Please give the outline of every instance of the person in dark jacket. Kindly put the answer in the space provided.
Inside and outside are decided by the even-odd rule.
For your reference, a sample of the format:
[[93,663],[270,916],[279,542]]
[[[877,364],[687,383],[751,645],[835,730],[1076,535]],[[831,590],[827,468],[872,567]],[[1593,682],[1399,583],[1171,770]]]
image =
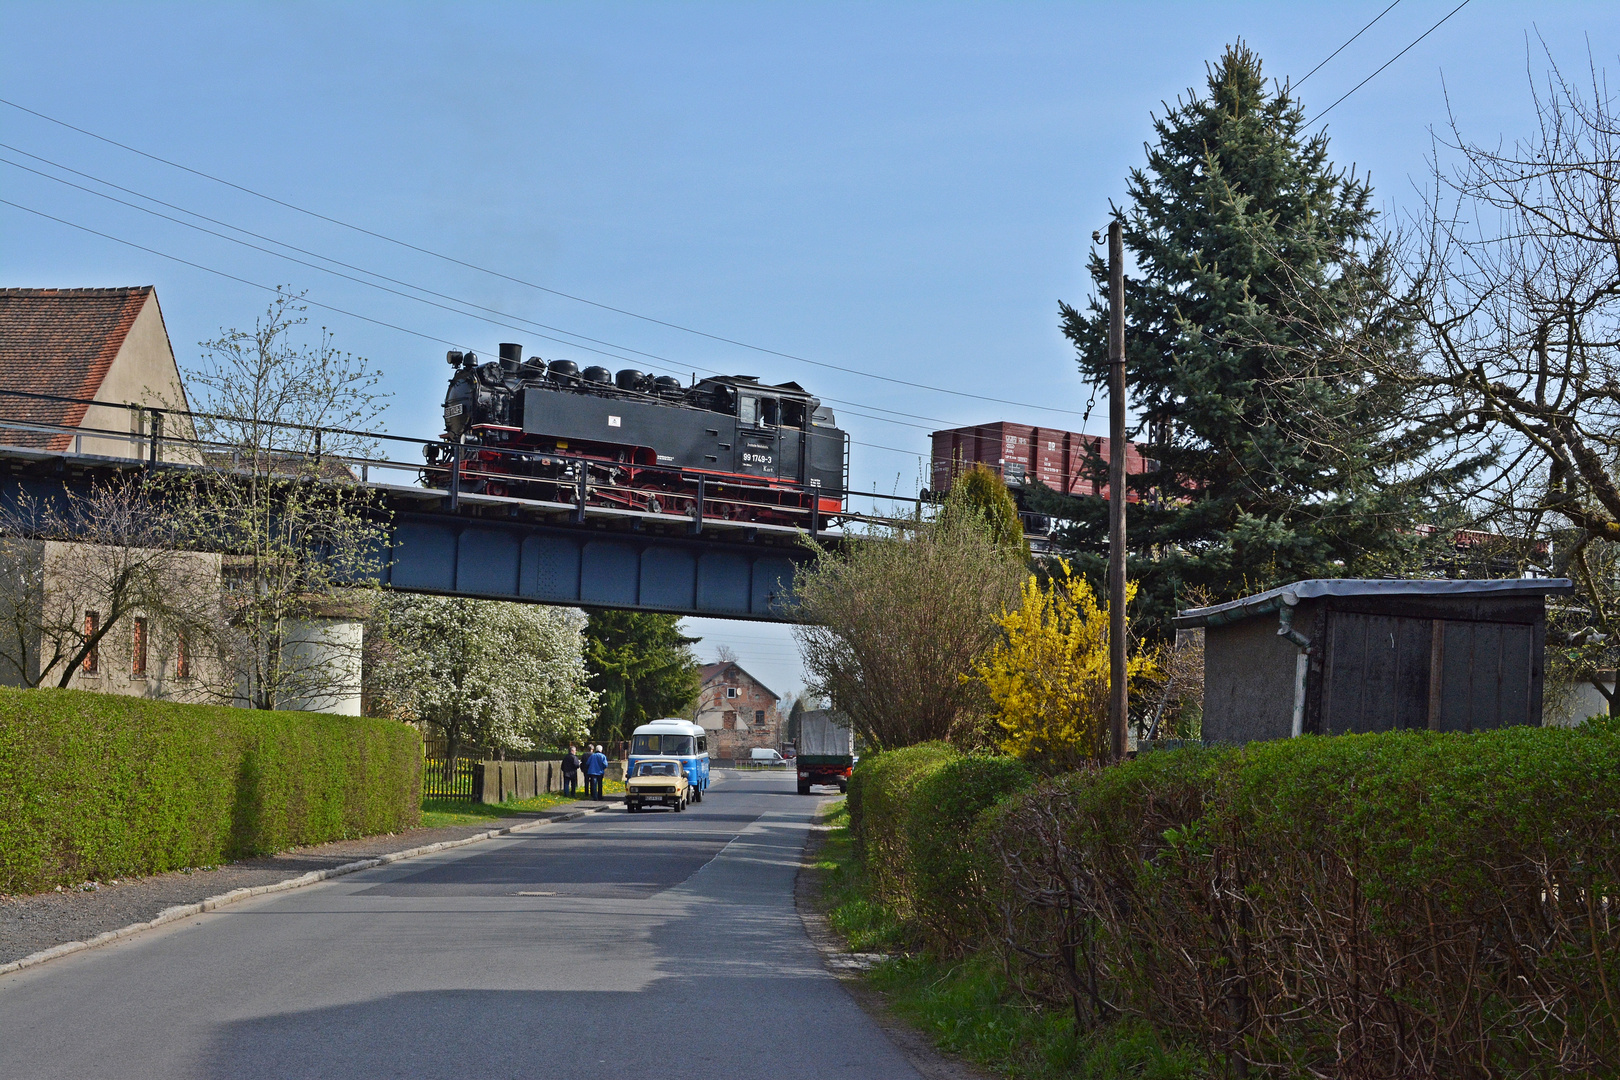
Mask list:
[[561,762],[561,767],[563,783],[563,794],[571,797],[577,794],[577,776],[582,763],[576,752],[576,747],[571,744]]
[[584,764],[584,770],[586,779],[587,797],[598,801],[604,798],[603,789],[607,760],[598,743],[586,758]]

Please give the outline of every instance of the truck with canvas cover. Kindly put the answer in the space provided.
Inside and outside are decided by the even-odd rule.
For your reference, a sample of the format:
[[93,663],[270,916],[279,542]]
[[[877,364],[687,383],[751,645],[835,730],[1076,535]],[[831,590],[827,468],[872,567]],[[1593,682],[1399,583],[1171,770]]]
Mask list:
[[810,794],[812,785],[836,785],[841,792],[846,792],[854,761],[854,735],[847,718],[831,710],[805,711],[801,719],[796,759],[799,795]]

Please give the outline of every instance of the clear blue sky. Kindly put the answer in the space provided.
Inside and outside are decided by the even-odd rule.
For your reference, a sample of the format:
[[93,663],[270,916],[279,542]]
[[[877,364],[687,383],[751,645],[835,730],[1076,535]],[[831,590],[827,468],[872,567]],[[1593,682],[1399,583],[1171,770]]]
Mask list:
[[[1041,407],[1009,406],[885,383],[746,350],[604,311],[403,249],[137,156],[1,105],[0,142],[199,213],[469,302],[662,358],[637,366],[724,370],[799,381],[837,405],[854,438],[853,481],[863,489],[914,491],[932,427],[1004,419],[1075,427],[1087,396],[1056,326],[1057,300],[1085,300],[1084,252],[1150,135],[1149,115],[1203,78],[1204,64],[1240,36],[1260,52],[1271,75],[1301,78],[1388,3],[1038,4],[35,4],[11,0],[0,40],[0,96],[88,130],[305,207],[535,284],[812,360]],[[1567,68],[1618,62],[1620,5],[1474,1],[1327,117],[1336,161],[1370,171],[1386,210],[1408,207],[1448,101],[1472,138],[1515,138],[1528,126],[1526,67],[1543,70],[1537,31]],[[432,307],[272,258],[0,164],[0,197],[257,283],[288,283],[353,316],[312,309],[311,319],[386,371],[394,434],[436,435],[446,339],[492,355],[498,341],[521,340],[531,354],[593,359],[587,350]],[[251,287],[0,205],[0,285],[156,285],[182,362],[221,327],[250,324],[266,297]],[[1455,0],[1404,0],[1302,87],[1308,112],[1323,109],[1455,7]],[[779,692],[802,681],[785,630],[702,621],[705,657],[722,641]],[[52,171],[12,150],[0,156]]]

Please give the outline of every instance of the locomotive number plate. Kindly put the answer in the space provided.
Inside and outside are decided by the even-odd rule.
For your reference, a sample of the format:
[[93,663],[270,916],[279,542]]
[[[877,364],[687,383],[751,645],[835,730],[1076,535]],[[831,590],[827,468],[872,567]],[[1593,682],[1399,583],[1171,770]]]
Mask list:
[[621,416],[609,415],[607,419],[608,426],[613,427],[621,427]]
[[446,419],[456,417],[462,415],[464,411],[464,404],[454,404],[456,405],[445,406],[443,415]]

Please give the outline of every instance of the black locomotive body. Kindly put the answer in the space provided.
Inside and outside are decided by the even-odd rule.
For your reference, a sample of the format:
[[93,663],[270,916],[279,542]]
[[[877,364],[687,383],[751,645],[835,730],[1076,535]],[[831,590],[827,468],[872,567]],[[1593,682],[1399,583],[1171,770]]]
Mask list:
[[459,490],[574,504],[805,527],[842,510],[847,483],[847,434],[836,426],[833,414],[794,382],[771,386],[748,376],[710,377],[688,387],[673,377],[578,366],[566,360],[521,359],[521,346],[502,344],[500,361],[480,364],[475,354],[452,351],[447,358],[455,368],[444,403],[446,443],[427,447],[429,484],[447,487],[452,459]]

